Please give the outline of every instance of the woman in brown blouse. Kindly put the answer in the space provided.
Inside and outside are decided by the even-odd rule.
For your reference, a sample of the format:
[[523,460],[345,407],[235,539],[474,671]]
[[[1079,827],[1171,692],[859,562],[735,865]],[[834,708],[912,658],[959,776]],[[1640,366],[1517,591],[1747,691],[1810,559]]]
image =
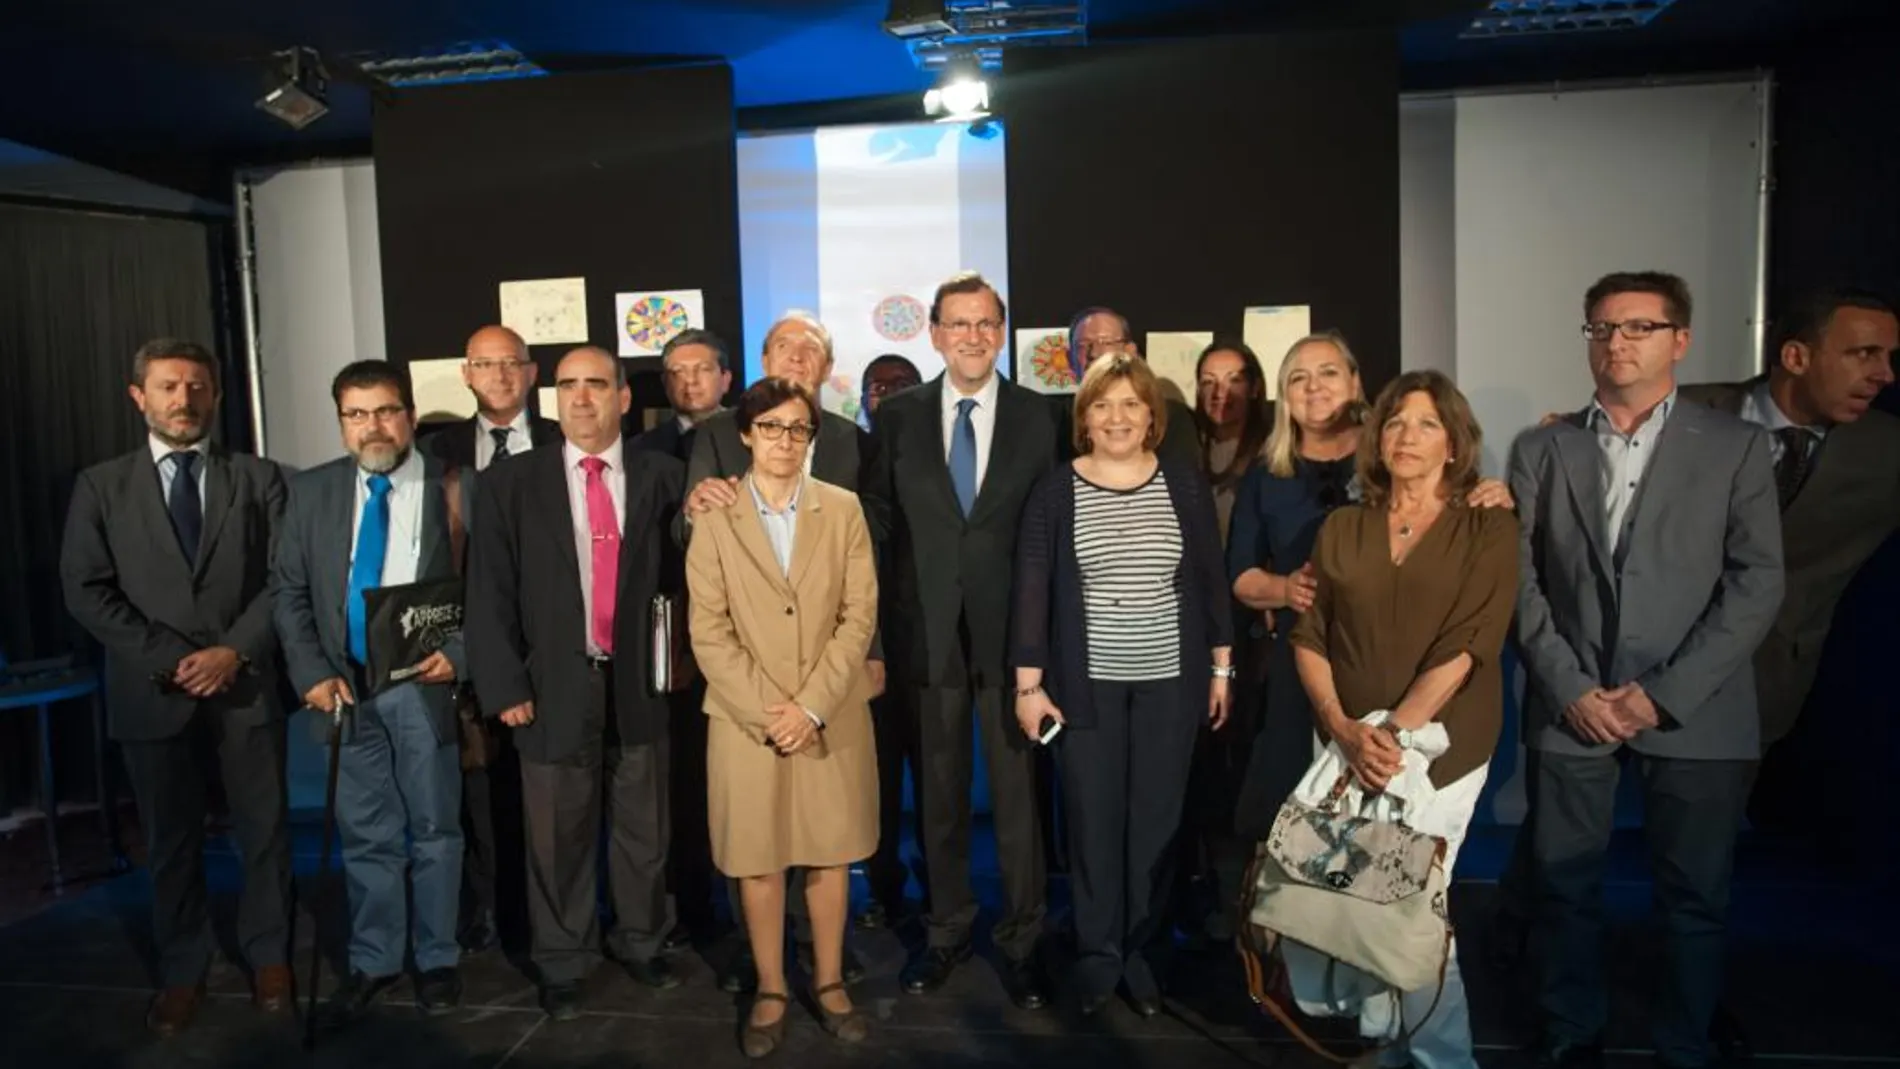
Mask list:
[[[1446,871],[1453,867],[1500,731],[1503,707],[1499,655],[1512,616],[1518,573],[1518,523],[1509,510],[1471,507],[1466,499],[1477,484],[1481,434],[1467,402],[1450,380],[1436,371],[1403,374],[1380,394],[1366,428],[1366,446],[1357,452],[1364,503],[1336,510],[1324,523],[1314,551],[1315,597],[1290,634],[1297,669],[1322,731],[1337,745],[1357,777],[1371,791],[1381,791],[1399,770],[1415,733],[1436,722],[1448,738],[1448,748],[1429,763],[1428,777],[1447,809],[1439,813],[1447,839]],[[1429,1013],[1408,1041],[1414,1063],[1436,1069],[1473,1066],[1467,1009],[1454,945],[1442,988],[1403,993],[1400,1033]],[[1360,719],[1380,710],[1391,715],[1378,727]]]

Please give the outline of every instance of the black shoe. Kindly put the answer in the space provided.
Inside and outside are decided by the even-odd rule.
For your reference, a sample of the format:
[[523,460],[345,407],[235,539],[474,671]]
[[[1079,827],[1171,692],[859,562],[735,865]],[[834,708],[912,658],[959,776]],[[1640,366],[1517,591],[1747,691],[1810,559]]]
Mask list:
[[629,961],[623,963],[628,975],[638,983],[659,990],[664,990],[678,987],[682,982],[678,974],[674,972],[665,958],[657,956],[639,962]]
[[1584,1044],[1568,1042],[1547,1042],[1536,1049],[1533,1064],[1534,1069],[1599,1069],[1603,1064],[1603,1055],[1600,1043]]
[[718,975],[717,982],[719,989],[729,994],[747,994],[757,990],[758,981],[756,964],[744,933],[740,933],[736,948],[729,954]]
[[[841,963],[842,982],[848,986],[853,986],[861,982],[866,976],[866,970],[847,942],[842,948]],[[815,975],[815,953],[811,943],[798,943],[797,948],[798,962],[807,972]]]
[[924,994],[940,988],[958,965],[972,957],[972,946],[967,941],[951,948],[931,947],[911,960],[901,972],[900,977],[904,990],[910,994]]
[[1709,1035],[1724,1065],[1737,1066],[1749,1063],[1753,1058],[1752,1044],[1738,1018],[1725,1005],[1718,1005],[1711,1021]]
[[884,904],[874,899],[854,918],[854,926],[860,931],[877,931],[890,927],[889,914]]
[[360,972],[352,972],[334,992],[319,1012],[319,1025],[328,1030],[341,1028],[361,1018],[401,977],[400,973],[372,978]]
[[1107,1007],[1111,1000],[1111,996],[1107,994],[1098,994],[1082,997],[1077,1006],[1079,1014],[1084,1018],[1094,1018]]
[[1160,993],[1152,988],[1152,982],[1140,984],[1124,982],[1123,994],[1129,1007],[1141,1018],[1151,1018],[1157,1016],[1162,1010]]
[[664,939],[662,945],[662,952],[667,953],[677,952],[691,947],[693,943],[693,936],[691,931],[683,925],[675,925]]
[[492,913],[485,913],[469,923],[458,936],[458,941],[464,953],[471,955],[482,954],[499,946],[499,937]]
[[424,972],[417,977],[415,983],[415,995],[418,1007],[424,1015],[437,1016],[452,1013],[459,1008],[462,995],[462,981],[458,969],[454,967],[445,967]]
[[548,1017],[558,1022],[565,1022],[575,1020],[581,1015],[580,1000],[580,985],[576,983],[547,984],[541,989],[540,1004]]
[[1048,986],[1038,957],[1032,953],[1028,958],[1010,961],[1004,971],[1005,986],[1011,1000],[1018,1008],[1026,1010],[1040,1010],[1049,1003]]

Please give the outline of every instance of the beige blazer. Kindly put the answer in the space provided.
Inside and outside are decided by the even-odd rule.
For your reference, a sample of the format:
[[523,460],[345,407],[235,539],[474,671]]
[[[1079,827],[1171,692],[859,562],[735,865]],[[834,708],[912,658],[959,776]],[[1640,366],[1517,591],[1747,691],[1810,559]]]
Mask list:
[[748,492],[742,485],[739,504],[695,517],[687,558],[692,649],[707,683],[706,714],[730,722],[763,743],[767,706],[789,700],[815,712],[825,723],[821,749],[829,752],[869,743],[871,682],[864,666],[876,624],[878,593],[871,538],[855,493],[808,477],[800,496],[789,576],[783,574]]

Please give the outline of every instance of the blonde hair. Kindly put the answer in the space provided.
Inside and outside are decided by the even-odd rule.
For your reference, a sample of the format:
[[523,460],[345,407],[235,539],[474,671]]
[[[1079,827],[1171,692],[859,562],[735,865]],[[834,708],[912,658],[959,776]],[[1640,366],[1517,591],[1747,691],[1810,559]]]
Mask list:
[[1355,425],[1362,424],[1367,409],[1359,364],[1342,333],[1332,328],[1305,336],[1294,343],[1283,356],[1277,375],[1276,402],[1273,407],[1273,427],[1264,449],[1268,471],[1276,477],[1289,478],[1294,475],[1300,428],[1293,422],[1287,402],[1288,383],[1296,356],[1307,346],[1323,343],[1336,348],[1358,385],[1356,395],[1349,399],[1340,417]]
[[1138,398],[1149,410],[1151,422],[1142,442],[1143,450],[1154,451],[1165,434],[1167,409],[1158,380],[1144,358],[1126,353],[1115,353],[1095,360],[1085,373],[1075,398],[1072,434],[1072,444],[1077,455],[1089,454],[1093,450],[1086,426],[1086,415],[1089,408],[1118,381],[1127,381]]

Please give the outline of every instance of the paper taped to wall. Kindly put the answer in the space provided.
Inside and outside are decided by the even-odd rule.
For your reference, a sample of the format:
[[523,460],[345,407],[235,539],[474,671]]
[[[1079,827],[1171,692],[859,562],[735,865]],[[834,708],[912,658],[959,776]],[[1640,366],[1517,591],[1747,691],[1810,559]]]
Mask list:
[[687,329],[705,327],[703,293],[699,289],[617,293],[615,299],[615,328],[618,339],[618,355],[625,357],[658,356],[667,342]]
[[1288,306],[1262,306],[1245,308],[1243,315],[1243,341],[1254,351],[1262,366],[1268,401],[1277,400],[1280,367],[1288,350],[1298,341],[1311,333],[1311,308],[1306,305]]
[[1048,328],[1022,328],[1015,331],[1014,365],[1017,369],[1017,382],[1035,391],[1047,394],[1074,393],[1078,385],[1070,361],[1067,343],[1067,330],[1063,327]]
[[407,364],[417,416],[422,423],[441,422],[472,417],[477,412],[477,401],[462,377],[463,359],[412,360]]
[[500,322],[519,333],[528,345],[556,344],[582,344],[588,341],[585,284],[585,277],[504,281],[498,287]]
[[1171,400],[1177,400],[1193,408],[1196,396],[1196,367],[1200,354],[1214,340],[1212,331],[1188,331],[1184,332],[1149,332],[1143,351],[1151,368],[1162,383],[1163,393]]

